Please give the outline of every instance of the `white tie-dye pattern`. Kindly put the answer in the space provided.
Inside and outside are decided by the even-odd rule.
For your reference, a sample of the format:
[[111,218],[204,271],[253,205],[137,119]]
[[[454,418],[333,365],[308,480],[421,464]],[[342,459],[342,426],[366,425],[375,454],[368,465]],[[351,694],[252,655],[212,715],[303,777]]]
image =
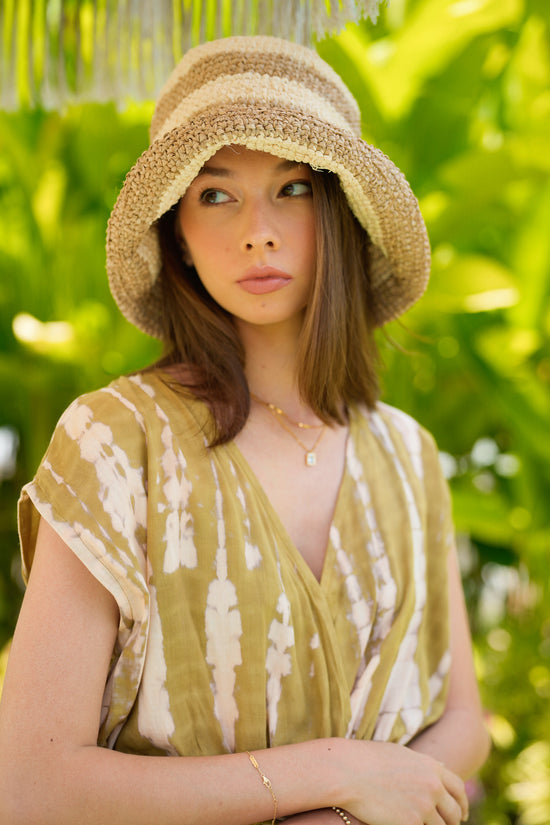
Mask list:
[[[449,648],[443,655],[435,672],[429,677],[428,682],[429,704],[427,711],[427,715],[431,714],[434,703],[438,699],[445,684],[451,665],[451,654]],[[455,539],[454,532],[452,532],[446,535],[444,545],[448,553],[454,552],[455,546]],[[442,512],[440,515],[441,523],[440,536],[443,529],[444,516]]]
[[[380,616],[371,616],[370,620],[374,622],[372,636],[368,646],[368,662],[366,658],[366,652],[359,664],[352,705],[353,716],[365,725],[365,717],[370,718],[377,713],[377,708],[380,698],[380,691],[378,667],[382,642],[387,636],[386,630],[387,626],[386,620],[392,623],[395,606],[395,589],[392,574],[392,570],[386,557],[390,551],[383,547],[380,532],[377,526],[379,515],[378,510],[374,511],[374,505],[371,499],[371,490],[374,498],[375,488],[371,487],[365,479],[369,478],[369,471],[368,456],[362,455],[365,451],[358,441],[350,438],[349,443],[357,448],[362,467],[362,473],[356,472],[355,484],[352,495],[356,496],[357,502],[353,504],[354,508],[361,500],[360,510],[366,515],[366,520],[374,537],[370,542],[367,553],[369,561],[368,566],[368,578],[366,582],[362,578],[358,579],[363,585],[363,598],[367,599],[372,613],[375,604],[382,607]],[[313,633],[314,625],[309,625],[304,629],[300,623],[303,619],[300,612],[301,602],[294,601],[294,594],[291,598],[292,617],[287,610],[287,617],[288,621],[287,628],[291,631],[291,635],[285,636],[284,612],[279,611],[279,615],[270,626],[269,622],[274,617],[270,616],[268,622],[269,629],[275,631],[264,638],[264,645],[260,645],[261,651],[261,661],[265,663],[269,645],[273,648],[272,653],[277,653],[277,645],[284,658],[281,661],[287,661],[292,667],[292,674],[289,670],[288,676],[281,672],[280,663],[278,663],[280,674],[278,680],[270,674],[270,687],[278,688],[278,696],[276,690],[273,691],[272,704],[268,709],[267,722],[269,719],[268,728],[272,733],[272,740],[278,744],[284,741],[281,737],[285,736],[284,727],[284,722],[287,718],[288,702],[292,703],[293,692],[290,688],[293,679],[303,679],[303,675],[313,679],[325,678],[326,666],[316,668],[317,662],[323,663],[323,657],[327,658],[328,653],[321,642],[318,633]],[[119,540],[117,535],[113,536],[112,520],[105,518],[102,525],[98,520],[102,517],[103,506],[90,511],[87,506],[63,478],[59,477],[55,481],[77,501],[81,513],[80,517],[86,526],[86,530],[79,522],[76,503],[74,509],[75,514],[72,523],[76,531],[81,533],[86,547],[92,549],[93,554],[101,564],[109,568],[105,575],[102,571],[98,573],[98,566],[94,566],[93,559],[90,568],[101,581],[102,577],[109,578],[112,572],[117,581],[118,586],[125,592],[120,597],[121,606],[124,601],[124,595],[128,592],[136,613],[141,617],[144,624],[149,620],[149,608],[138,607],[136,598],[129,592],[129,588],[135,588],[136,584],[134,571],[136,567],[136,557],[143,553],[144,547],[139,547],[138,542],[145,542],[145,530],[141,531],[141,526],[137,524],[134,527],[134,533],[131,539],[134,543],[131,549],[125,541]],[[156,501],[162,502],[159,508],[161,510],[160,517],[156,516],[156,538],[154,546],[160,549],[160,556],[156,556],[155,576],[159,576],[159,584],[154,580],[159,589],[159,599],[161,590],[162,573],[167,572],[163,570],[164,552],[163,542],[159,540],[165,531],[173,536],[172,529],[176,534],[185,529],[181,522],[170,528],[166,523],[167,518],[171,516],[171,511],[163,503],[166,493],[173,497],[178,486],[168,487],[166,492],[163,487],[171,473],[178,472],[177,457],[177,451],[180,443],[185,444],[180,438],[178,433],[184,433],[182,426],[172,428],[174,436],[173,446],[169,444],[166,432],[159,440],[155,435],[155,444],[150,444],[148,437],[145,443],[147,449],[152,449],[152,460],[142,465],[141,461],[144,454],[138,433],[134,441],[135,449],[130,445],[133,466],[143,466],[145,475],[147,466],[159,468],[155,479],[151,473],[150,483],[155,486]],[[215,549],[219,546],[225,548],[225,529],[228,530],[227,542],[228,550],[232,548],[233,534],[231,540],[228,526],[229,520],[229,511],[231,511],[231,518],[235,517],[239,520],[242,514],[243,522],[242,534],[239,539],[242,543],[239,557],[242,571],[253,571],[267,559],[261,556],[255,534],[255,516],[248,517],[250,513],[255,513],[254,506],[250,507],[250,502],[253,501],[254,491],[249,489],[240,472],[237,477],[241,481],[240,485],[231,466],[236,482],[233,488],[227,485],[227,471],[230,466],[231,461],[226,454],[223,459],[223,463],[215,464],[220,474],[220,482],[223,493],[223,501],[227,510],[224,509],[223,540],[216,542],[215,534],[210,544]],[[132,694],[135,702],[136,717],[141,699],[141,693],[137,694],[137,690],[140,686],[141,678],[138,674],[138,669],[145,656],[145,643],[148,637],[141,632],[139,640],[135,638],[138,631],[133,630],[127,646],[132,648],[124,652],[127,656],[126,661],[122,662],[123,668],[122,673],[117,663],[118,674],[114,683],[115,690],[111,695],[106,690],[105,715],[110,713],[108,705],[111,700],[116,708],[106,727],[108,738],[104,739],[110,746],[114,746],[117,737],[124,723],[124,719],[118,721],[122,706],[126,699],[126,694],[130,695],[135,684],[136,693]],[[212,582],[213,587],[208,594],[210,600],[207,604],[207,613],[213,602],[222,615],[225,610],[225,617],[237,614],[238,622],[235,635],[237,642],[237,647],[244,657],[247,628],[241,629],[238,608],[237,596],[233,587],[233,582],[224,582],[223,577],[227,578],[227,553],[224,561],[216,550],[216,575],[219,571],[218,579]],[[353,610],[354,590],[353,586],[347,587],[352,582],[345,582],[347,565],[352,560],[356,574],[364,562],[360,562],[356,554],[359,547],[355,545],[350,536],[341,548],[343,555],[338,556],[338,548],[336,548],[336,564],[334,568],[334,575],[339,577],[342,582],[341,594],[347,590],[348,597],[342,599],[338,606],[339,609],[347,613],[354,629],[361,626],[364,617],[359,615]],[[161,436],[163,425],[168,419],[163,408],[159,417],[158,410],[153,410],[157,403],[142,402],[141,393],[130,392],[126,398],[112,388],[108,388],[103,392],[107,392],[127,410],[131,410],[142,431],[145,432],[144,421],[152,424],[152,429]],[[124,427],[130,423],[128,414],[122,413],[120,419],[117,410],[117,405],[113,402],[110,408],[105,406],[105,402],[101,402],[101,406],[96,408],[91,401],[94,414],[98,416],[95,420],[86,419],[86,412],[77,408],[77,413],[80,417],[80,425],[84,424],[84,430],[89,430],[91,425],[105,423],[109,425],[113,424],[113,433],[121,433],[121,439],[118,443],[122,445],[130,443],[125,435]],[[442,700],[441,688],[444,683],[447,674],[448,662],[444,656],[436,674],[422,672],[422,689],[424,706],[431,705],[424,712],[424,720],[430,712],[438,713]],[[241,664],[241,658],[237,657],[234,661],[233,671],[238,675],[236,680],[234,674],[230,672],[231,668],[227,668],[225,677],[222,671],[221,666],[217,673],[212,669],[213,680],[209,674],[203,687],[203,695],[210,695],[209,686],[214,694],[218,691],[218,684],[225,682],[233,687],[227,690],[227,695],[235,699],[239,707],[242,700],[238,690],[242,669],[234,664]],[[409,437],[409,443],[405,445],[407,449],[412,448],[411,461],[404,459],[403,465],[409,475],[412,488],[416,489],[417,480],[422,457],[419,445],[418,449],[412,447],[413,441]],[[399,426],[393,419],[394,415],[397,419],[399,415],[389,408],[384,408],[383,420],[389,423],[391,433],[397,433],[395,444],[401,444],[403,431],[407,429],[411,431],[410,427]],[[109,441],[111,437],[110,426],[102,432],[101,427],[97,427],[93,434],[96,440],[102,441],[102,447],[108,459],[112,460],[114,456],[109,448]],[[301,661],[308,662],[307,669],[304,674],[300,673],[299,668],[294,668],[294,659],[290,657],[293,651],[288,649],[291,645],[284,647],[289,642],[297,647],[297,653],[306,654],[304,659],[296,658],[297,662]],[[97,460],[104,460],[103,454],[92,452],[97,446],[92,438],[82,441],[85,445],[88,464],[93,458],[92,465]],[[152,386],[137,380],[131,379],[135,384],[139,384],[148,398],[164,403],[164,394],[157,394]],[[162,692],[163,686],[167,687],[161,673],[162,667],[162,661],[159,667],[155,666],[149,675],[154,676],[153,682],[155,682],[154,689]],[[236,725],[234,720],[238,718],[238,712],[235,712],[235,703],[228,702],[226,706],[229,710],[229,714],[225,716],[229,719],[229,725],[235,734]],[[192,457],[186,453],[185,457],[189,462],[189,473],[185,465],[185,475],[194,480],[199,478],[192,463]],[[214,659],[218,656],[218,662],[223,661],[225,665],[226,651],[221,649],[222,644],[219,651],[212,651],[212,645],[207,651]],[[179,742],[179,721],[176,717],[176,702],[173,702],[174,719],[178,731],[173,739],[174,743]],[[445,530],[448,529],[447,511],[444,499],[440,499],[442,503],[441,511],[445,513],[445,518],[441,520]],[[438,547],[444,544],[445,537],[441,529],[437,536],[432,536]],[[92,485],[94,485],[94,472],[89,473],[83,465],[80,472],[84,469],[83,478],[92,478]],[[171,453],[168,458],[172,465],[167,469],[161,465],[167,452]],[[284,567],[289,564],[286,556],[280,561],[286,576],[291,568]],[[157,632],[153,632],[150,636],[150,644],[159,644]],[[111,552],[115,553],[116,559],[105,557],[105,547],[110,547]],[[270,593],[270,598],[278,599],[277,587],[275,583]],[[129,635],[128,611],[125,605],[125,631]],[[216,706],[217,715],[223,715],[221,696]],[[125,505],[123,505],[121,517],[124,531],[128,534],[132,532],[129,527],[125,526],[122,516],[125,510]],[[58,459],[54,466],[63,474],[64,463]],[[341,544],[341,537],[345,535],[343,524],[338,525],[342,528],[338,535],[337,544]],[[135,399],[140,411],[143,411],[143,418],[133,405],[128,399]],[[221,498],[216,495],[217,515],[221,510]],[[80,490],[79,482],[76,476],[70,475],[71,480],[75,479],[75,489]],[[207,595],[206,591],[212,578],[211,574],[205,583],[204,599]],[[121,645],[126,645],[123,635],[124,628],[122,628],[119,637]],[[151,610],[151,621],[155,621],[152,615],[157,609],[156,601]],[[281,586],[281,591],[284,595],[281,579],[281,570],[278,563],[279,579]],[[330,616],[324,616],[319,626],[323,626],[324,621],[330,621]],[[224,729],[224,742],[230,741],[230,737]],[[157,742],[163,741],[167,738],[162,730],[161,735]],[[245,724],[244,718],[239,720],[238,731],[241,732],[241,723]],[[418,444],[423,443],[421,435],[418,430]],[[298,629],[307,630],[305,635],[300,636]],[[124,484],[124,474],[121,473],[119,483]],[[171,662],[167,658],[164,666],[170,668]],[[414,659],[416,651],[411,648],[410,655]],[[369,593],[370,585],[374,585],[374,594]],[[357,482],[364,485],[364,489],[359,490]],[[151,510],[149,514],[155,517],[157,510],[155,505],[155,513]],[[148,599],[148,592],[143,592],[141,596]],[[294,625],[296,621],[296,638],[294,640]],[[213,525],[217,524],[219,533],[219,517]],[[212,719],[212,726],[216,725],[218,731],[216,720]],[[394,736],[398,726],[393,725]],[[161,423],[160,429],[156,426],[159,419]],[[71,536],[66,532],[67,540],[71,540]],[[312,681],[312,691],[317,686]],[[362,692],[361,687],[366,685],[367,689]],[[170,414],[170,409],[166,406],[166,413]],[[127,388],[129,379],[124,379]],[[51,469],[51,474],[55,479],[55,473]],[[220,596],[216,589],[220,585]],[[170,420],[173,424],[175,419],[171,416]],[[411,535],[405,525],[405,532]],[[384,554],[384,558],[379,557],[380,552]],[[127,559],[129,571],[125,568]],[[82,406],[87,406],[85,398]],[[146,484],[145,476],[141,483]],[[114,385],[124,387],[123,383]],[[384,451],[388,456],[388,451],[384,447]],[[94,521],[88,523],[88,517]],[[76,440],[80,447],[80,443],[77,436]],[[285,594],[283,601],[288,601]],[[142,518],[141,511],[137,517]],[[179,563],[173,568],[181,567]],[[152,414],[155,418],[147,418]],[[95,532],[90,533],[88,527]],[[225,563],[225,571],[221,570]],[[239,599],[243,598],[239,591]],[[166,703],[165,709],[170,710]],[[193,427],[193,420],[189,425]],[[263,543],[259,545],[263,550]],[[360,605],[360,598],[356,603]],[[273,737],[276,732],[276,741]],[[209,567],[211,564],[211,559],[209,559]],[[163,625],[165,614],[163,612]],[[394,644],[399,644],[398,639]],[[364,506],[366,500],[368,506]],[[374,595],[374,601],[370,600]],[[331,664],[328,660],[325,664]],[[154,696],[154,690],[150,695]],[[244,716],[242,710],[240,716]],[[369,539],[368,532],[367,530],[367,539]],[[163,654],[168,656],[167,651]],[[180,425],[179,420],[175,422]],[[222,476],[222,465],[224,476]],[[181,511],[181,500],[179,503]],[[219,635],[217,629],[215,634]],[[367,697],[369,701],[365,704]],[[105,714],[101,720],[104,721]],[[217,478],[216,483],[219,489]],[[200,557],[198,563],[201,564]],[[160,608],[164,608],[161,603]],[[87,497],[86,502],[90,501]],[[202,506],[199,502],[198,507]],[[47,464],[42,466],[46,468]],[[193,473],[190,472],[193,467]],[[133,555],[135,550],[137,554]],[[394,592],[392,597],[392,588]],[[352,606],[350,611],[350,602]],[[105,482],[102,481],[100,486]],[[52,486],[50,482],[50,490]]]
[[[426,566],[424,534],[414,494],[403,467],[398,457],[388,429],[382,417],[377,413],[373,413],[371,418],[372,430],[381,441],[388,454],[392,457],[394,465],[403,487],[410,521],[413,559],[413,581],[408,585],[414,588],[415,600],[414,609],[389,678],[380,708],[377,724],[372,739],[385,741],[389,741],[396,720],[400,718],[405,728],[405,733],[400,741],[404,743],[410,740],[420,727],[424,716],[420,683],[420,671],[415,658],[418,642],[418,634],[426,601]],[[420,440],[415,435],[405,445],[409,454],[420,451]],[[412,429],[408,427],[400,431],[411,437]]]
[[175,724],[170,709],[170,699],[166,684],[167,670],[164,654],[164,648],[162,630],[157,599],[156,588],[150,583],[151,569],[148,563],[148,573],[150,600],[149,639],[140,688],[140,700],[138,706],[138,728],[141,734],[156,747],[164,751],[168,755],[178,755],[170,740],[175,731]]
[[446,677],[449,671],[451,663],[451,654],[448,649],[444,654],[435,672],[430,676],[428,681],[429,699],[430,700],[427,714],[431,713],[434,701],[438,698],[445,682]]
[[[187,463],[181,450],[175,446],[173,433],[167,422],[161,433],[161,442],[164,448],[161,460],[164,482],[162,489],[166,502],[159,502],[159,512],[168,511],[165,521],[164,541],[166,549],[164,559],[164,572],[169,574],[181,567],[193,569],[197,566],[197,552],[194,540],[194,532],[192,516],[187,507],[192,488],[192,484],[186,476]],[[162,411],[157,407],[159,419]]]
[[[48,459],[44,459],[42,465],[43,469],[50,474],[56,483],[64,487],[72,498],[79,502],[79,504],[84,512],[88,515],[93,517],[93,516],[86,502],[82,501],[75,490],[65,481],[65,479],[56,472]],[[98,524],[98,529],[102,536],[108,540],[109,536],[108,530],[99,523]]]
[[134,403],[127,398],[113,387],[109,386],[103,389],[99,392],[110,395],[116,399],[123,406],[132,412],[141,429],[145,432],[145,423],[143,417],[140,412],[136,407]]
[[214,712],[222,731],[224,747],[231,753],[235,748],[235,724],[239,714],[234,692],[236,677],[235,668],[243,663],[240,641],[242,634],[242,626],[235,586],[228,578],[227,559],[227,550],[225,540],[225,525],[223,513],[223,499],[215,466],[212,461],[212,472],[216,487],[215,495],[218,544],[216,559],[216,578],[209,584],[205,614],[206,660],[212,670],[213,680],[211,687],[214,698]]
[[[115,444],[112,430],[102,422],[93,422],[93,412],[87,405],[76,400],[65,412],[59,422],[69,437],[78,445],[82,459],[94,465],[99,485],[99,498],[114,530],[122,535],[127,542],[132,552],[143,555],[143,549],[136,538],[137,528],[146,527],[147,513],[147,501],[142,468],[133,468],[125,452]],[[143,419],[135,407],[126,403],[139,425],[143,428]],[[66,487],[70,494],[77,498],[77,493],[59,476],[56,481]],[[98,524],[101,533],[108,539],[108,532]],[[55,476],[53,469],[46,461],[44,466]],[[90,512],[85,503],[81,501],[81,506],[86,512]]]
[[351,706],[351,715],[346,736],[352,737],[360,726],[372,685],[372,680],[380,660],[380,648],[391,628],[394,614],[397,588],[392,576],[387,554],[379,531],[368,485],[364,476],[363,466],[356,456],[352,440],[348,439],[347,465],[354,481],[370,533],[367,549],[376,590],[376,611],[370,637],[369,660],[365,662],[365,649],[361,649],[361,659],[350,698]]
[[269,729],[272,742],[275,741],[278,719],[278,705],[282,691],[282,678],[291,674],[291,658],[288,649],[294,646],[295,641],[293,628],[290,622],[291,616],[290,603],[284,591],[278,599],[277,612],[282,616],[282,622],[274,618],[271,623],[268,635],[271,644],[267,651],[266,660],[266,669],[268,674],[267,687],[267,704],[269,719]]
[[[165,521],[165,532],[163,538],[166,549],[164,559],[164,573],[171,574],[180,567],[195,569],[197,565],[197,552],[194,540],[194,532],[191,513],[186,509],[192,489],[192,484],[186,476],[187,463],[181,450],[177,445],[168,417],[160,405],[155,402],[155,414],[159,421],[165,422],[161,435],[161,442],[164,449],[161,458],[161,465],[163,472],[163,482],[162,490],[165,498],[165,502],[159,502],[158,508],[160,513],[168,511]],[[134,376],[129,379],[154,400],[155,396],[153,388],[143,381],[141,376]]]
[[262,557],[257,545],[253,544],[249,541],[245,540],[245,562],[248,570],[253,570],[262,564]]
[[143,376],[137,375],[130,376],[128,380],[132,383],[136,385],[146,394],[153,399],[155,397],[155,393],[154,389],[147,381],[143,380]]
[[[116,558],[112,554],[110,550],[98,536],[77,522],[72,524],[56,519],[50,503],[42,501],[30,485],[27,489],[31,495],[34,503],[43,518],[50,524],[65,543],[75,552],[78,557],[83,558],[78,546],[81,542],[92,553],[94,558],[101,562],[101,566],[93,573],[99,580],[112,594],[121,608],[123,613],[134,612],[142,615],[145,607],[144,590],[145,579],[140,577],[138,587],[132,587],[132,583],[128,579],[127,572],[133,566],[133,559],[120,548]],[[141,551],[138,556],[145,567],[145,556]],[[131,587],[132,591],[130,599],[127,592]],[[87,556],[82,559],[85,563],[89,560]],[[126,589],[120,585],[123,581],[126,585]]]
[[143,469],[132,467],[126,454],[115,442],[111,428],[101,422],[93,422],[93,411],[83,403],[71,406],[71,415],[66,414],[59,420],[70,438],[78,445],[82,459],[89,462],[94,466],[99,486],[99,498],[114,530],[122,534],[132,546],[135,542],[136,527],[145,527],[147,516],[147,499],[144,486]]
[[242,508],[242,522],[244,530],[244,540],[245,562],[248,570],[253,570],[261,565],[262,561],[262,556],[258,546],[251,541],[251,525],[246,503],[245,494],[239,482],[237,473],[234,465],[231,461],[231,469],[236,485],[236,497]]
[[378,408],[387,414],[393,425],[400,434],[408,450],[412,466],[419,480],[424,479],[424,467],[422,459],[422,451],[420,430],[417,422],[409,415],[393,407],[380,403]]
[[[143,672],[148,635],[148,618],[149,609],[149,598],[145,581],[145,555],[140,547],[137,557],[141,566],[137,571],[132,558],[119,547],[116,556],[111,552],[110,543],[106,544],[95,534],[78,522],[70,523],[56,518],[50,503],[41,499],[34,484],[28,484],[25,489],[41,517],[50,524],[66,544],[91,571],[98,581],[111,593],[118,605],[121,616],[116,646],[121,650],[121,654],[111,671],[105,688],[100,717],[100,726],[105,725],[114,701],[123,715],[111,730],[106,742],[108,747],[114,747],[121,728],[134,703]],[[125,688],[122,692],[117,689],[118,681],[135,686],[133,692]],[[59,479],[47,461],[42,466],[49,469],[53,478]],[[74,497],[74,493],[65,483],[65,487]],[[100,564],[90,565],[92,558]],[[128,576],[129,570],[133,570],[134,576]],[[108,537],[102,528],[101,533]],[[131,621],[124,617],[132,617]]]
[[363,655],[366,648],[370,635],[372,622],[371,607],[363,596],[359,582],[348,556],[342,547],[339,531],[334,524],[330,530],[330,540],[336,552],[337,563],[341,574],[345,582],[346,590],[351,608],[348,618],[357,631],[360,649]]

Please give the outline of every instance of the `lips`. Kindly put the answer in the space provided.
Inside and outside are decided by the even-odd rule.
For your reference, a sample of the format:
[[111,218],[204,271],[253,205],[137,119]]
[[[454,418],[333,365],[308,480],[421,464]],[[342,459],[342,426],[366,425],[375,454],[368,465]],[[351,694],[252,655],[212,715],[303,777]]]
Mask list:
[[240,287],[245,291],[251,294],[265,294],[273,292],[283,288],[291,282],[292,278],[285,272],[272,267],[255,267],[247,270],[243,278],[238,281]]

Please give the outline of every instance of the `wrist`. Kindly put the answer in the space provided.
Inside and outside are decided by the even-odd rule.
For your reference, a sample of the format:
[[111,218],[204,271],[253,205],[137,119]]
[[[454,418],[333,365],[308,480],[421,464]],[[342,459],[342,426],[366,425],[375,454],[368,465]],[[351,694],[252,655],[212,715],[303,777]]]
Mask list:
[[344,811],[340,808],[336,806],[332,806],[332,810],[336,813],[345,824],[346,825],[353,825],[352,821],[346,811]]
[[[330,785],[330,796],[327,795],[327,807],[338,808],[345,813],[347,817],[354,821],[348,812],[353,809],[362,796],[363,788],[354,780],[357,775],[355,767],[360,765],[363,770],[371,748],[371,743],[366,741],[360,741],[342,738],[334,738],[329,741],[330,772],[331,782],[327,784],[327,793]],[[344,820],[336,811],[334,815],[339,817],[341,825]]]
[[354,748],[355,740],[351,740],[340,737],[332,737],[321,741],[324,746],[324,753],[322,757],[323,770],[321,780],[324,791],[322,803],[331,814],[330,819],[338,825],[337,814],[332,810],[334,806],[347,811],[347,804],[353,798],[352,783],[352,772],[349,768],[353,758],[351,752]]

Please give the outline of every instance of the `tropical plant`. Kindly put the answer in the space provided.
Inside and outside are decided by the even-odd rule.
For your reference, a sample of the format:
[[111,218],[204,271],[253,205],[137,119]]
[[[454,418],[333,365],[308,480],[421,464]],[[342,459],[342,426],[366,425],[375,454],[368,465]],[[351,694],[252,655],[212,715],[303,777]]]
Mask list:
[[[417,191],[433,245],[433,270],[430,288],[422,302],[382,337],[385,399],[409,412],[436,435],[452,490],[460,553],[476,651],[476,661],[495,750],[472,792],[477,800],[471,820],[480,825],[541,825],[550,822],[548,787],[548,743],[550,739],[550,601],[549,573],[550,526],[546,502],[550,495],[550,153],[550,23],[546,0],[392,0],[377,26],[359,25],[318,43],[319,52],[338,69],[361,103],[365,135],[397,161]],[[108,104],[70,106],[62,113],[26,109],[0,116],[0,573],[0,645],[10,637],[21,592],[18,570],[15,504],[20,485],[32,475],[59,414],[74,395],[100,385],[118,373],[138,368],[157,356],[158,347],[121,319],[107,291],[102,246],[106,219],[126,170],[146,144],[150,104],[130,105],[122,111]]]

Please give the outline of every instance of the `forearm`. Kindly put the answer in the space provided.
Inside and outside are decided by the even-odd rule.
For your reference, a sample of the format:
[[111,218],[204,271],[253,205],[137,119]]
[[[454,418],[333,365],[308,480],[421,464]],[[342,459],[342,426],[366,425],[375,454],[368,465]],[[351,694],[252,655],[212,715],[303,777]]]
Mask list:
[[[23,748],[11,737],[9,749],[0,753],[0,824],[8,825],[92,825],[147,825],[158,821],[166,825],[220,825],[246,825],[274,818],[274,800],[246,754],[205,757],[159,757],[124,754],[92,746],[69,746],[36,737]],[[329,810],[334,804],[349,813],[352,825],[403,825],[411,820],[411,812],[421,821],[428,821],[437,809],[447,810],[446,825],[457,825],[468,809],[461,780],[436,760],[400,745],[344,739],[326,739],[254,752],[262,771],[270,780],[278,802],[277,815],[289,817],[310,810],[309,818],[297,817],[295,822],[341,825],[345,820]]]
[[464,779],[468,778],[482,766],[488,755],[490,747],[489,737],[481,716],[476,710],[462,709],[447,709],[439,720],[416,737],[409,745],[411,749],[430,756],[445,764],[448,768]]
[[[108,822],[112,825],[147,825],[158,820],[165,825],[183,825],[187,823],[238,825],[272,819],[274,812],[273,798],[246,754],[205,757],[154,757],[124,754],[94,747],[76,748],[73,752],[58,750],[53,742],[51,752],[19,761],[21,776],[10,765],[0,782],[0,822],[20,823],[24,825],[73,825],[77,821],[83,825]],[[327,739],[255,752],[261,771],[270,778],[278,801],[278,816],[288,816],[300,811],[326,807],[336,803],[339,797],[331,740]]]

